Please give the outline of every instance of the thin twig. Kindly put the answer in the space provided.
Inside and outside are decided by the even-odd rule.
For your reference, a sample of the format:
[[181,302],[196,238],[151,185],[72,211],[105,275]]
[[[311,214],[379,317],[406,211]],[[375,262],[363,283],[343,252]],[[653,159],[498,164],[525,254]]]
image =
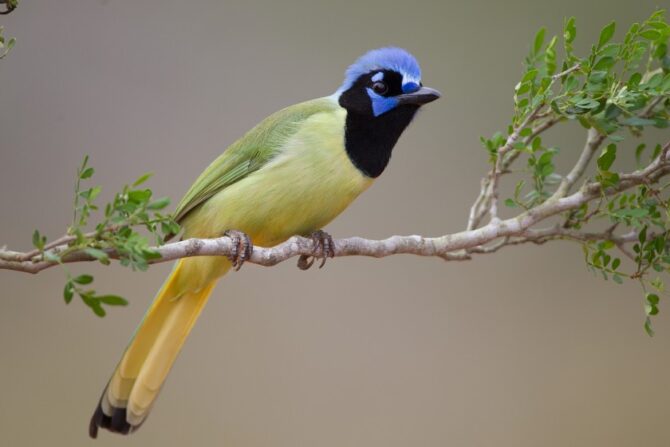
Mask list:
[[[541,112],[546,104],[542,102],[532,110],[518,126],[514,128],[503,146],[498,149],[494,166],[488,174],[488,187],[480,203],[486,205],[486,208],[480,212],[481,216],[477,220],[477,216],[469,222],[468,229],[474,228],[478,225],[478,221],[488,212],[491,220],[494,221],[498,220],[498,185],[500,176],[506,172],[518,156],[518,150],[515,156],[511,156],[506,159],[506,154],[512,150],[522,131],[531,124],[541,117],[546,116],[546,112]],[[577,64],[561,72],[554,74],[547,89],[551,89],[552,85],[558,80],[582,68]],[[544,128],[541,126],[533,132],[527,141],[531,141],[537,135],[555,124],[552,120],[548,120],[545,124]]]
[[490,195],[489,214],[492,221],[498,220],[497,210],[498,196],[498,185],[499,179],[503,171],[503,163],[506,153],[512,150],[520,135],[523,130],[534,121],[545,104],[541,104],[534,109],[531,113],[527,115],[520,125],[515,128],[508,138],[505,144],[498,150],[494,167],[490,173]]
[[[506,154],[510,152],[520,135],[521,131],[535,120],[539,114],[542,106],[538,106],[509,136],[505,143],[498,151],[496,161],[493,167],[486,177],[482,179],[480,192],[470,210],[467,227],[468,231],[477,228],[486,214],[489,213],[492,219],[497,217],[497,186],[499,177],[506,172],[516,157],[513,159],[506,158]],[[533,131],[530,136],[523,139],[523,143],[526,144],[533,138],[546,130],[559,121],[557,120],[548,124],[540,126]],[[513,156],[519,152],[511,152]]]
[[552,76],[552,83],[567,75],[572,73],[573,72],[581,69],[581,64],[577,64],[561,72],[557,73]]
[[659,95],[649,102],[649,104],[645,107],[640,115],[641,118],[650,118],[654,113],[654,108],[663,101],[663,100],[667,98],[663,95]]

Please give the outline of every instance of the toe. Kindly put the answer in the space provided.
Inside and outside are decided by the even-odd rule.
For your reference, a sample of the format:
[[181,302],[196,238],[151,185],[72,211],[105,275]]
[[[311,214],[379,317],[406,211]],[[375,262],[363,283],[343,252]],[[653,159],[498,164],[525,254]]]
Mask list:
[[250,238],[243,232],[235,230],[227,230],[223,235],[230,238],[232,243],[232,250],[228,257],[235,271],[239,270],[246,260],[250,259],[253,249],[253,247]]
[[301,255],[298,260],[297,266],[302,270],[307,270],[313,265],[315,257],[306,255]]

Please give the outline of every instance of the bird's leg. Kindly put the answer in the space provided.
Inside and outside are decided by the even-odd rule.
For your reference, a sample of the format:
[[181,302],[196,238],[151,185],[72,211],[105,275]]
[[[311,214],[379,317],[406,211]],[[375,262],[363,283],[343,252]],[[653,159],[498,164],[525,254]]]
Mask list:
[[230,238],[233,244],[233,251],[226,257],[230,260],[235,271],[239,271],[243,264],[243,263],[251,257],[253,250],[253,245],[248,235],[242,231],[234,230],[226,230],[223,235]]
[[309,235],[314,245],[313,254],[311,255],[301,255],[298,261],[298,266],[301,270],[305,270],[309,269],[317,258],[321,258],[321,262],[319,268],[323,267],[328,257],[334,257],[334,243],[331,235],[322,230],[318,230]]

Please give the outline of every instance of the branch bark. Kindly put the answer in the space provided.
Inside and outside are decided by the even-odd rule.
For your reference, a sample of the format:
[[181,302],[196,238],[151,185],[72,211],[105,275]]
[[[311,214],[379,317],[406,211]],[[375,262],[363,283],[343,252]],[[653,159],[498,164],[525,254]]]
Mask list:
[[606,136],[601,134],[594,128],[588,130],[586,142],[578,160],[570,172],[564,177],[555,193],[556,197],[562,197],[566,195],[577,181],[581,178],[598,148],[602,143]]

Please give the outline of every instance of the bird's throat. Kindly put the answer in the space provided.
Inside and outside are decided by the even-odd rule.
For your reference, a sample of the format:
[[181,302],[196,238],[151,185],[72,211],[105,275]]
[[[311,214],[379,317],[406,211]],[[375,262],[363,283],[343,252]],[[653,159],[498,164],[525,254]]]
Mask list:
[[370,114],[360,114],[350,110],[347,112],[345,128],[345,148],[350,159],[355,166],[368,177],[376,178],[384,171],[390,159],[393,148],[402,133],[414,117],[418,107],[410,105],[406,106],[400,106],[382,115],[375,117]]

